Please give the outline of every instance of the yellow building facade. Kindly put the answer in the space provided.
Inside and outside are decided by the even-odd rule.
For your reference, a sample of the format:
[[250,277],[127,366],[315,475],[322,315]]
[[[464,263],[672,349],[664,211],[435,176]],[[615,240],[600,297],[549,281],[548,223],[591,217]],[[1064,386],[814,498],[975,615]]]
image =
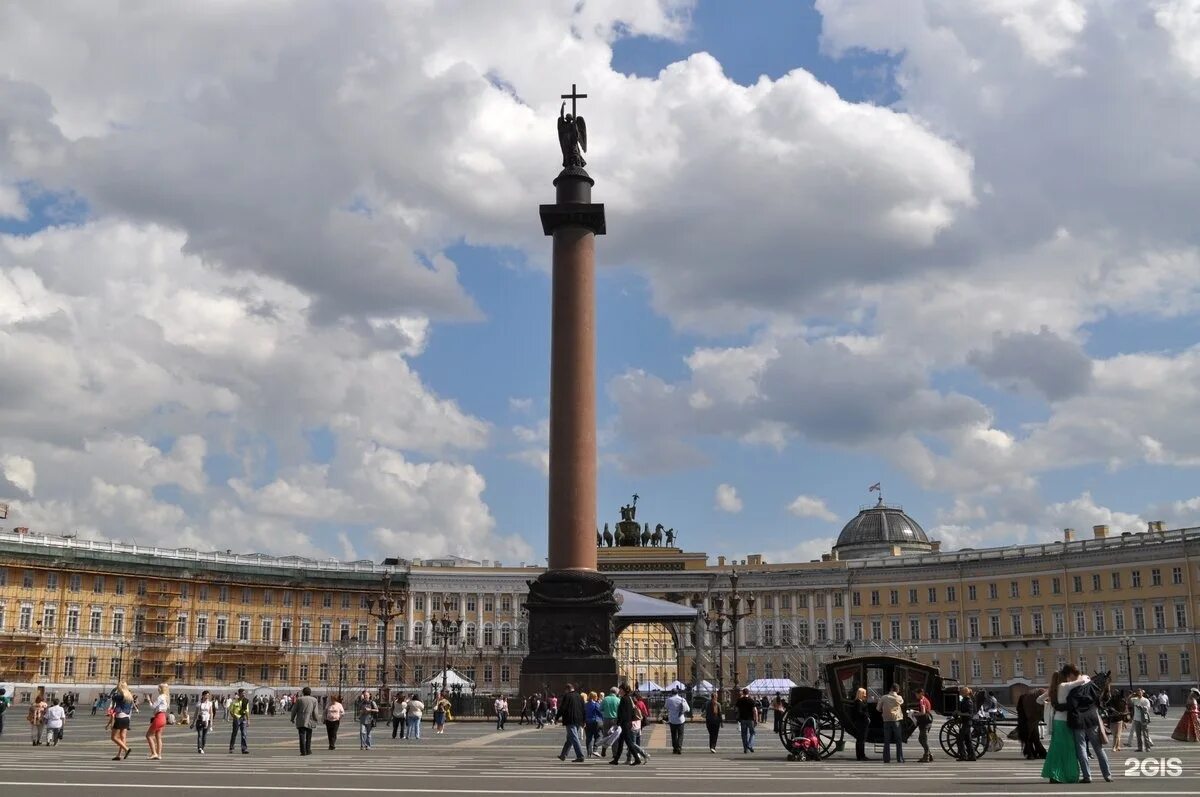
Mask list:
[[[943,553],[935,543],[895,554],[848,558],[848,545],[813,563],[768,563],[755,556],[709,564],[705,555],[658,547],[638,553],[601,551],[600,561],[618,587],[715,613],[717,595],[729,599],[731,571],[737,569],[741,596],[755,596],[754,609],[737,625],[737,672],[732,671],[734,638],[708,632],[703,622],[671,626],[642,625],[624,629],[615,652],[629,681],[739,683],[770,677],[812,683],[822,662],[836,655],[880,653],[908,655],[939,667],[944,675],[1012,699],[1069,661],[1086,670],[1112,670],[1116,679],[1179,695],[1196,682],[1200,530],[1154,528],[1120,533],[1103,527],[1052,543]],[[0,530],[0,681],[20,693],[40,684],[90,695],[122,678],[135,685],[169,681],[182,687],[220,689],[239,681],[290,691],[306,684],[324,690],[390,686],[418,687],[448,665],[475,682],[477,692],[514,692],[525,647],[523,605],[528,582],[541,571],[452,558],[431,561],[341,562],[147,548]],[[386,577],[406,596],[387,632],[388,668],[382,672],[385,627],[370,611]],[[442,619],[455,621],[448,634]]]

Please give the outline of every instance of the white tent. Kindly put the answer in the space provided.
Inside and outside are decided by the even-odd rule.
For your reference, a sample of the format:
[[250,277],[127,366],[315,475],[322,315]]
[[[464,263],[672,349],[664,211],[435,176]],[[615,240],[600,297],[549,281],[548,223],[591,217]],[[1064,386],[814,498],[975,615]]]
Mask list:
[[432,690],[440,690],[443,685],[443,674],[445,677],[445,685],[447,689],[451,689],[456,686],[460,687],[463,692],[473,692],[475,683],[451,668],[447,668],[444,672],[440,671],[433,677],[423,683]]
[[693,691],[698,694],[712,694],[715,690],[715,686],[709,680],[701,680],[696,686]]
[[763,678],[750,682],[746,688],[753,694],[768,694],[781,693],[785,695],[789,692],[789,690],[797,685],[791,679],[783,678]]
[[639,691],[647,693],[652,692],[660,692],[664,691],[663,687],[651,680],[638,684]]
[[687,685],[678,680],[676,680],[665,688],[665,691],[673,691],[677,690],[682,691],[687,691]]

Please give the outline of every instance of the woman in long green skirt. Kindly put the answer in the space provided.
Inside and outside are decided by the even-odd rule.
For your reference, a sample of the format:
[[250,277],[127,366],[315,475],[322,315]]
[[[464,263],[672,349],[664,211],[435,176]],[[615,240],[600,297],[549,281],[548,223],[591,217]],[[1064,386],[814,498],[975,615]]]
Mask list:
[[1064,705],[1070,689],[1079,684],[1074,681],[1064,682],[1062,672],[1055,672],[1052,677],[1049,690],[1038,698],[1038,702],[1048,706],[1046,710],[1047,723],[1051,736],[1041,775],[1052,783],[1078,783],[1080,772],[1074,733],[1067,723],[1066,711],[1055,711],[1053,703]]

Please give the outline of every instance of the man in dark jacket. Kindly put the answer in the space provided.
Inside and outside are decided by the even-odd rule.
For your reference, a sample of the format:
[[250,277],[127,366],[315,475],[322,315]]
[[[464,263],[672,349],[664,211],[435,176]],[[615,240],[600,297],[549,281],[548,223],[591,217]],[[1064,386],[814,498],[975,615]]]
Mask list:
[[613,748],[613,759],[608,763],[619,766],[624,746],[628,746],[633,753],[633,760],[630,764],[637,765],[644,762],[648,758],[642,750],[634,743],[632,725],[637,709],[630,695],[631,689],[626,685],[622,685],[619,692],[620,700],[615,724],[621,728],[621,732],[614,743]]
[[558,757],[560,761],[565,761],[569,749],[575,749],[575,763],[585,762],[581,741],[582,732],[586,717],[586,711],[581,693],[577,692],[572,684],[567,684],[565,693],[560,698],[556,717],[566,730],[566,740]]
[[1088,756],[1089,745],[1095,752],[1104,780],[1112,782],[1112,777],[1103,739],[1101,718],[1099,711],[1100,691],[1095,682],[1088,682],[1073,688],[1067,696],[1068,722],[1072,724],[1076,743],[1076,751],[1081,775],[1080,782],[1085,783],[1092,782]]

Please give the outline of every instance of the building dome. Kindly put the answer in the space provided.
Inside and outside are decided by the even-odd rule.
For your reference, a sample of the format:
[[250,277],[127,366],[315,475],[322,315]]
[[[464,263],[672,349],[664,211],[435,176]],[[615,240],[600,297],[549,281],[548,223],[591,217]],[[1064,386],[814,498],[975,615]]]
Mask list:
[[834,549],[839,558],[863,558],[877,556],[889,556],[898,553],[929,553],[934,547],[921,526],[900,507],[889,506],[880,502],[876,505],[862,509],[859,514],[843,527]]

